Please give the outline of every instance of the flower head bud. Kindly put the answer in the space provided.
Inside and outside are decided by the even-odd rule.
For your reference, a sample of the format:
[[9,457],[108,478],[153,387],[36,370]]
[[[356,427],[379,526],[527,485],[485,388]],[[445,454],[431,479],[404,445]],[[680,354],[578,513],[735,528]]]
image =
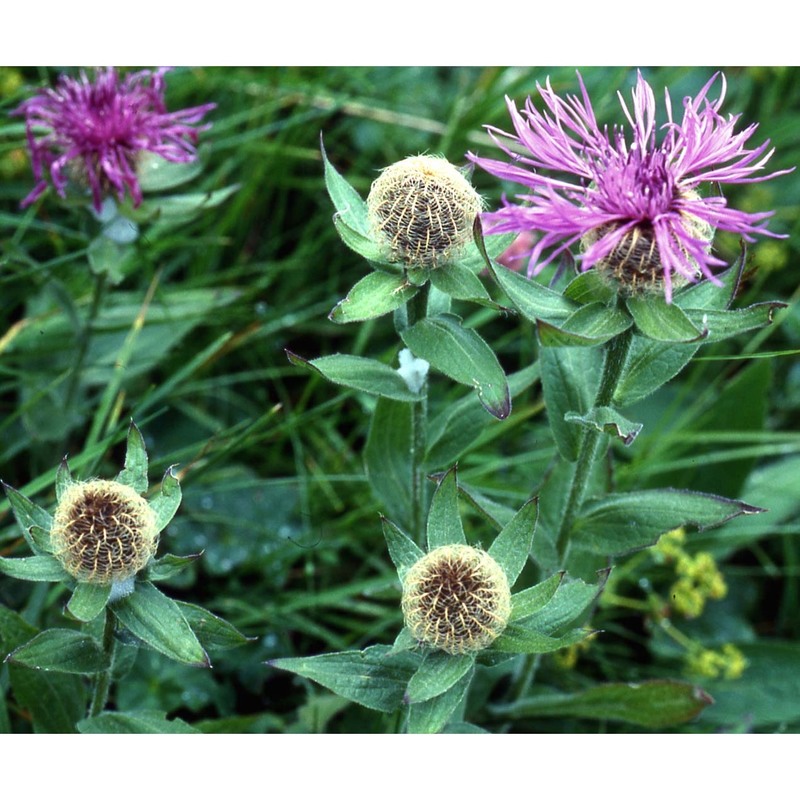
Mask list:
[[474,221],[482,206],[481,198],[459,170],[444,158],[423,155],[409,157],[387,167],[373,183],[367,201],[369,216],[374,235],[386,243],[393,260],[404,262],[410,266],[436,266],[452,259],[471,238]]
[[[671,247],[680,253],[684,271],[671,270],[671,265],[665,264],[663,258],[670,250],[660,247],[658,238],[652,225],[648,221],[629,228],[605,257],[596,260],[593,268],[614,281],[623,294],[632,295],[653,292],[663,292],[665,275],[671,272],[671,284],[674,289],[689,282],[686,272],[691,270],[692,280],[699,280],[702,276],[701,268],[684,243],[677,236]],[[710,224],[688,213],[682,212],[677,215],[680,219],[684,238],[690,241],[696,241],[704,252],[709,252],[715,229]],[[618,226],[608,224],[588,231],[581,239],[581,245],[584,252]],[[696,191],[685,191],[685,199],[694,201],[700,199]]]
[[506,628],[511,608],[511,594],[506,575],[496,561],[485,552],[466,545],[446,545],[435,549],[417,561],[406,574],[403,584],[402,607],[406,625],[417,640],[432,647],[454,655],[479,651],[489,646]]
[[54,554],[66,571],[82,582],[101,584],[119,583],[132,577],[143,568],[155,554],[158,543],[158,534],[155,514],[146,501],[132,488],[119,482],[106,480],[93,480],[88,482],[74,483],[66,488],[56,509],[51,534]]

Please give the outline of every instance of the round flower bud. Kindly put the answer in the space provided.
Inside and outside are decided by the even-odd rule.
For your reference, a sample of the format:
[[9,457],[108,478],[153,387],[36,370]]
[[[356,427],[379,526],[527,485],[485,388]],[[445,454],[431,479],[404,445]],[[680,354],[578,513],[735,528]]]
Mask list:
[[409,157],[387,167],[373,183],[367,201],[368,213],[374,236],[385,243],[392,259],[416,267],[437,265],[448,262],[471,238],[474,221],[482,206],[481,198],[459,170],[444,158],[422,155]]
[[50,534],[55,556],[66,570],[80,582],[99,584],[119,583],[131,578],[145,566],[155,554],[158,543],[157,524],[155,514],[146,501],[133,488],[115,481],[93,480],[88,482],[74,483],[66,488],[56,509]]
[[403,584],[402,607],[406,625],[417,640],[432,647],[454,655],[479,651],[489,646],[505,629],[511,612],[511,594],[506,575],[494,559],[485,552],[466,545],[446,545],[435,549],[417,561],[406,574]]
[[[671,266],[662,262],[661,251],[652,226],[648,223],[643,223],[631,228],[607,255],[596,262],[593,268],[613,279],[624,294],[631,295],[663,290],[665,274],[670,273],[672,286],[676,288],[687,283],[689,279]],[[707,243],[705,251],[709,250],[715,232],[713,226],[693,215],[680,213],[681,223],[686,237]],[[611,230],[613,225],[604,225],[586,232],[581,241],[582,250],[586,250]],[[682,243],[676,239],[675,243],[683,254],[686,265],[693,271],[696,281],[702,277],[701,268]],[[695,191],[684,192],[685,199],[696,199],[700,196]]]

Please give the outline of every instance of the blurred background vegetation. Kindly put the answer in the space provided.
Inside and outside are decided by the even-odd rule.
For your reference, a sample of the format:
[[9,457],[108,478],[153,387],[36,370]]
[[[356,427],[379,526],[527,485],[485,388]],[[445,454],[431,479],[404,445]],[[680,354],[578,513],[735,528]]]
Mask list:
[[[320,134],[331,161],[365,196],[379,169],[412,153],[439,153],[462,166],[465,152],[496,153],[482,126],[509,127],[504,95],[521,104],[548,76],[558,93],[578,91],[574,68],[198,68],[174,70],[167,78],[170,109],[216,101],[212,129],[200,137],[204,172],[192,190],[239,186],[228,201],[169,231],[146,225],[121,283],[105,293],[90,342],[80,340],[95,284],[86,259],[95,224],[88,214],[65,208],[52,193],[26,212],[18,206],[33,184],[21,120],[6,115],[37,87],[54,82],[57,70],[0,70],[0,468],[0,478],[50,507],[55,467],[66,453],[77,477],[113,477],[121,464],[130,417],[146,436],[154,482],[170,464],[178,464],[185,500],[161,547],[204,556],[167,589],[174,597],[199,603],[227,618],[255,640],[248,646],[216,654],[213,671],[193,670],[143,650],[112,700],[119,709],[159,708],[210,731],[385,731],[398,725],[264,664],[267,659],[390,643],[400,629],[399,586],[384,545],[378,515],[383,510],[366,482],[362,458],[372,401],[289,365],[285,348],[307,358],[338,352],[369,355],[396,365],[397,339],[388,316],[359,326],[336,326],[326,315],[368,267],[337,239],[322,174]],[[572,691],[603,681],[678,678],[696,682],[717,700],[687,730],[800,730],[800,662],[798,598],[800,587],[800,388],[798,288],[800,174],[733,188],[727,193],[735,207],[777,211],[769,227],[789,238],[761,240],[751,247],[738,306],[775,298],[792,305],[757,335],[705,347],[684,374],[626,415],[646,425],[632,449],[618,452],[620,487],[676,486],[723,494],[771,509],[711,532],[691,533],[677,547],[633,555],[615,568],[594,626],[605,630],[585,648],[542,658],[536,685]],[[538,384],[517,399],[508,421],[488,420],[477,442],[451,442],[438,468],[459,462],[459,478],[490,498],[518,506],[538,489],[554,456]],[[739,127],[760,122],[752,144],[770,138],[776,150],[770,169],[788,168],[800,162],[800,71],[788,68],[727,68],[728,95],[722,112],[743,114]],[[507,677],[487,669],[473,694],[469,718],[490,730],[585,731],[634,729],[612,721],[525,716],[512,720],[492,711]],[[531,327],[487,309],[457,308],[493,344],[507,372],[518,371],[537,358]],[[60,589],[0,578],[0,602],[39,625],[64,624]],[[581,69],[600,121],[622,121],[616,90],[629,97],[637,71],[623,67]],[[642,71],[654,87],[663,122],[663,88],[668,85],[677,117],[682,97],[698,92],[714,69],[660,68]],[[431,385],[431,417],[447,412],[468,392],[436,376]],[[23,555],[24,545],[4,500],[0,505],[0,555]],[[478,171],[472,180],[491,208],[515,190]],[[484,544],[493,534],[467,513],[469,540]],[[730,262],[738,255],[739,241],[719,236],[715,247]],[[728,591],[716,598],[702,587],[716,570]],[[86,343],[79,386],[69,386],[70,367]],[[24,715],[8,698],[12,730],[27,730]]]

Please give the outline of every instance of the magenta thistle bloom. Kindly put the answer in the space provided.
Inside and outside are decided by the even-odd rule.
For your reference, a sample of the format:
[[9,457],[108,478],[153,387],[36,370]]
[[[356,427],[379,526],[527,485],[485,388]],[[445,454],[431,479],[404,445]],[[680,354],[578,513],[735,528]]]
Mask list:
[[751,242],[753,233],[771,235],[764,222],[773,212],[749,213],[730,208],[722,195],[702,196],[698,193],[702,183],[744,183],[762,181],[792,170],[758,175],[772,155],[768,141],[751,150],[744,146],[758,127],[754,123],[738,133],[733,132],[740,115],[724,117],[719,112],[725,93],[724,75],[719,99],[711,101],[707,96],[718,75],[714,75],[696,96],[684,99],[682,121],[674,122],[668,91],[662,141],[657,142],[654,93],[640,73],[633,93],[633,115],[619,93],[619,97],[631,130],[629,137],[622,126],[599,128],[586,88],[578,73],[581,96],[558,97],[547,81],[546,87],[536,86],[547,110],[538,111],[529,97],[522,112],[507,98],[515,135],[487,126],[494,141],[511,159],[511,163],[468,155],[473,161],[495,176],[527,186],[532,192],[516,196],[525,205],[515,205],[505,200],[503,209],[482,215],[490,233],[535,231],[539,238],[530,251],[529,276],[537,273],[552,259],[579,241],[584,251],[577,257],[583,271],[593,267],[609,270],[635,290],[637,283],[662,284],[669,303],[674,282],[697,281],[702,275],[715,282],[713,268],[725,264],[709,252],[714,229],[735,232]]
[[25,101],[11,113],[25,116],[27,137],[36,185],[22,203],[23,208],[34,202],[46,188],[45,172],[49,170],[51,183],[61,197],[65,197],[67,184],[72,177],[85,182],[92,194],[94,207],[99,213],[104,195],[113,192],[121,202],[128,190],[136,207],[143,201],[136,171],[138,156],[145,150],[172,162],[190,162],[196,159],[195,146],[199,132],[211,125],[195,126],[216,104],[207,104],[170,113],[166,111],[164,75],[169,68],[131,73],[120,79],[114,67],[98,71],[92,82],[83,71],[77,79],[61,76],[55,88],[42,89],[33,97]]

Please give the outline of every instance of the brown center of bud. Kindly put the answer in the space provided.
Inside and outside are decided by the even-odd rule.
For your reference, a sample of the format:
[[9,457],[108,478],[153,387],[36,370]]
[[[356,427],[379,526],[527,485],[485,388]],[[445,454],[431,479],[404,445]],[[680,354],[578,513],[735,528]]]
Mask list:
[[407,627],[418,641],[452,654],[476,652],[489,646],[507,626],[511,608],[511,597],[507,577],[496,561],[483,551],[466,545],[449,545],[435,549],[416,562],[405,576],[403,588],[402,607]]
[[429,156],[413,156],[387,167],[373,183],[367,201],[368,211],[374,234],[388,245],[391,259],[413,266],[436,266],[452,259],[459,249],[471,239],[474,221],[482,206],[481,198],[461,173],[444,158]]
[[82,582],[105,584],[120,582],[132,577],[146,565],[154,555],[158,544],[156,516],[149,505],[133,488],[115,481],[94,480],[68,486],[61,498],[55,513],[51,536],[54,553],[66,571]]

